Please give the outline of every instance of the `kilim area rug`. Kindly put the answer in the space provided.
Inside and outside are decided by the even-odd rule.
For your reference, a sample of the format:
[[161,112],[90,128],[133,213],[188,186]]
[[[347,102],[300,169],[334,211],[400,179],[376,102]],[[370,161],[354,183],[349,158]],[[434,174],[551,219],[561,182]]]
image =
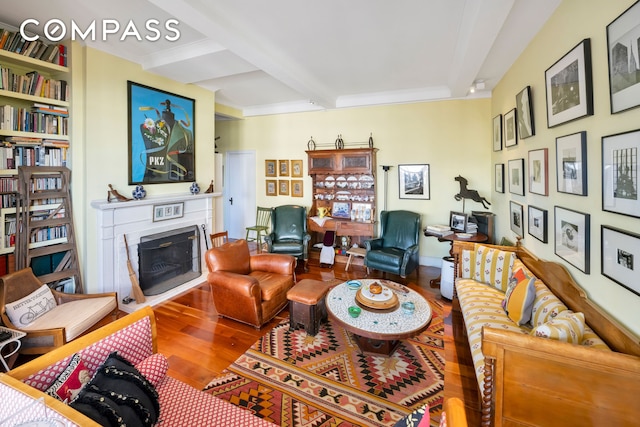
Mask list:
[[308,336],[303,329],[290,331],[288,319],[282,322],[258,341],[227,369],[208,384],[205,391],[251,411],[256,415],[283,427],[370,426],[393,426],[397,420],[424,404],[429,404],[432,427],[438,425],[442,411],[444,380],[444,327],[441,307],[431,301],[433,317],[428,329],[415,338],[403,341],[391,357],[362,355],[359,351],[349,332],[333,322],[324,323],[316,337]]

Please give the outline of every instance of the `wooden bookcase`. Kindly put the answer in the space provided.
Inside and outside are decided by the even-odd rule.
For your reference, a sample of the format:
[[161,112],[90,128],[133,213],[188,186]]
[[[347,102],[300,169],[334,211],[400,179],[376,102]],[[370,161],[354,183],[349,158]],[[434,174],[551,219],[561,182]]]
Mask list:
[[[377,148],[353,148],[351,149],[321,150],[311,150],[306,152],[308,156],[308,168],[309,174],[312,178],[312,188],[313,204],[309,214],[308,229],[312,236],[312,243],[320,242],[326,231],[332,230],[336,232],[336,243],[340,245],[340,237],[348,235],[350,244],[359,243],[374,236],[376,212],[376,185],[375,177]],[[330,218],[325,219],[321,226],[314,218],[323,207],[331,211]]]

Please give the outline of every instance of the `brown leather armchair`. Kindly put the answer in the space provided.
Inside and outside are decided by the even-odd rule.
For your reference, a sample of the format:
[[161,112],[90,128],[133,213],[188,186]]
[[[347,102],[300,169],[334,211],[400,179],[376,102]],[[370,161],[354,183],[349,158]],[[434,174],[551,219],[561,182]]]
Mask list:
[[287,292],[295,283],[295,270],[296,260],[292,255],[266,253],[251,255],[246,240],[242,239],[209,249],[204,257],[209,270],[208,279],[217,311],[219,316],[230,318],[259,328],[278,314],[287,304]]

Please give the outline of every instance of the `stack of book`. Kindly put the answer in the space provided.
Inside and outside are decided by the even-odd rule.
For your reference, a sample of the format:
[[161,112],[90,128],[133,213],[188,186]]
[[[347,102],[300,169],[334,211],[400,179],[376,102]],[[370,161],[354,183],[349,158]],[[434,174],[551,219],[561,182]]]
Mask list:
[[465,232],[469,234],[477,234],[478,230],[478,227],[476,223],[471,222],[467,222]]
[[435,224],[437,225],[427,225],[425,229],[427,233],[439,236],[444,236],[448,235],[453,234],[453,232],[449,226],[445,225],[441,225]]

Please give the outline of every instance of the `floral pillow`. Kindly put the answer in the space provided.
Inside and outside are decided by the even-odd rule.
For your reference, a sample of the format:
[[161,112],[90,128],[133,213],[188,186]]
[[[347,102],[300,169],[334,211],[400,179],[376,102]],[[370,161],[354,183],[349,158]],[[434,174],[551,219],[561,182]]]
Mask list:
[[462,268],[461,277],[466,278],[470,278],[483,283],[491,285],[506,293],[514,262],[516,258],[515,253],[507,251],[502,251],[482,245],[476,245],[473,251],[462,250]]
[[534,336],[548,338],[575,344],[580,344],[585,331],[585,321],[584,314],[580,312],[575,313],[570,310],[567,310],[560,313],[554,318],[546,323],[533,329],[530,334]]

